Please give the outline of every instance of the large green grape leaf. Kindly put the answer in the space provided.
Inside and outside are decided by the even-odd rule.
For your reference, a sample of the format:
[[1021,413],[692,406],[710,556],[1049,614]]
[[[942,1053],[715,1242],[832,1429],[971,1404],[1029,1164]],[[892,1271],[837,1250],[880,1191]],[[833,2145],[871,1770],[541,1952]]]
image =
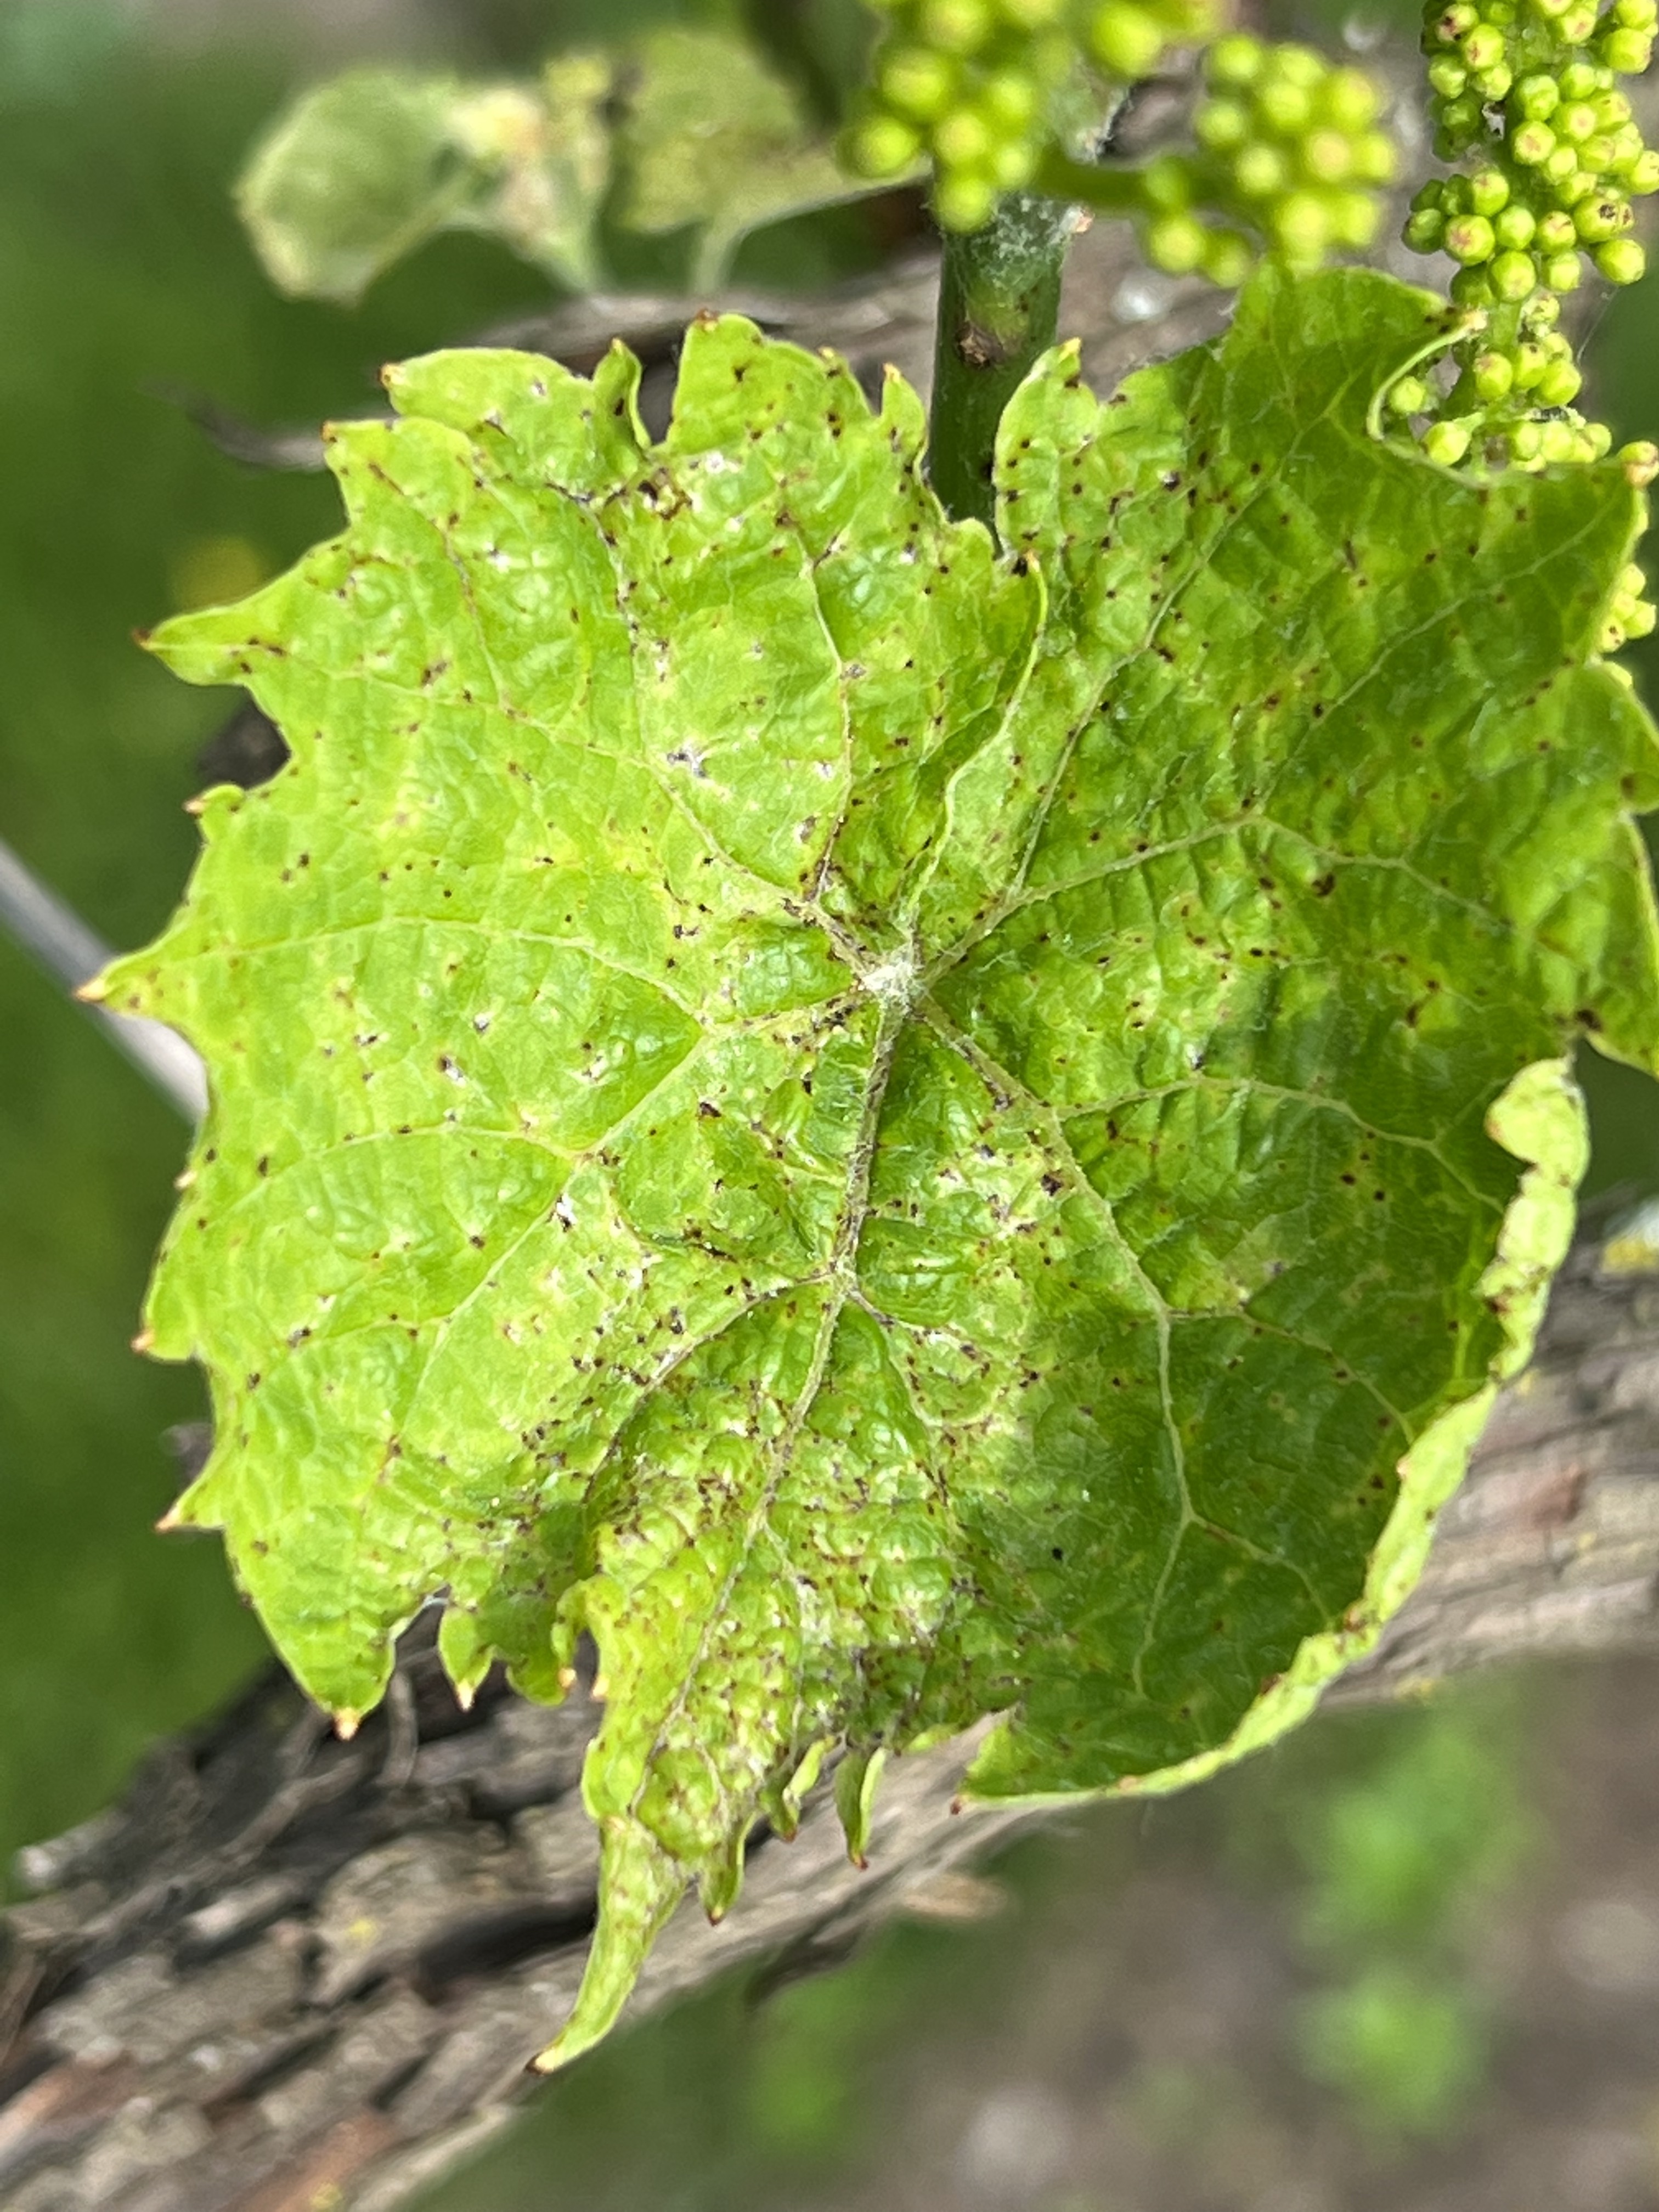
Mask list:
[[721,1910],[757,1816],[784,1828],[826,1748],[846,1748],[837,1793],[858,1840],[878,1756],[1003,1714],[969,1779],[985,1795],[1168,1787],[1286,1725],[1406,1591],[1499,1376],[1519,1362],[1569,1230],[1583,1130],[1565,1055],[1579,1033],[1644,1066],[1659,1053],[1659,940],[1632,812],[1659,799],[1650,726],[1592,647],[1642,509],[1616,465],[1472,483],[1370,436],[1368,404],[1428,337],[1435,303],[1382,276],[1259,277],[1228,337],[1095,400],[1062,352],[1015,399],[998,462],[1007,552],[941,516],[921,476],[921,411],[896,379],[873,416],[847,371],[724,320],[690,333],[668,438],[647,442],[621,351],[587,383],[520,354],[441,354],[392,374],[400,421],[333,434],[347,530],[246,603],[169,623],[155,647],[191,681],[244,684],[284,728],[294,757],[264,789],[209,793],[190,896],[160,942],[110,971],[107,1000],[177,1026],[207,1057],[214,1098],[149,1298],[155,1351],[207,1364],[216,1449],[173,1518],[224,1528],[237,1573],[301,1680],[348,1720],[381,1693],[399,1626],[442,1593],[444,1655],[464,1691],[500,1655],[532,1695],[558,1696],[580,1632],[597,1639],[609,1702],[584,1784],[605,1842],[603,1918],[565,2056],[603,2031],[688,1880]]

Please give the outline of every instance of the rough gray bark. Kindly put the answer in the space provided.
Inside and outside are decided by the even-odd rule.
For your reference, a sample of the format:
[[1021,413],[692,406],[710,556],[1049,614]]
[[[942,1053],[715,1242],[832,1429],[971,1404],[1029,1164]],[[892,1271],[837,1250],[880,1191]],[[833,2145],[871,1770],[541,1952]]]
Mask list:
[[[212,1727],[158,1751],[120,1806],[69,1836],[25,1852],[21,1872],[38,1897],[4,1917],[9,1954],[0,1991],[0,2197],[5,2212],[300,2212],[320,2203],[388,2212],[507,2122],[529,2087],[525,2062],[556,2027],[574,1993],[594,1910],[595,1842],[575,1787],[594,1708],[580,1694],[557,1712],[527,1706],[494,1685],[462,1716],[418,1632],[409,1639],[388,1704],[344,1745],[283,1677],[268,1677]],[[1659,1646],[1659,1209],[1646,1227],[1581,1244],[1559,1281],[1536,1361],[1503,1396],[1465,1488],[1448,1510],[1425,1579],[1373,1656],[1335,1687],[1332,1702],[1381,1698],[1492,1661]],[[951,1870],[1005,1838],[1029,1815],[952,1810],[964,1745],[893,1762],[880,1799],[868,1873],[851,1867],[822,1791],[793,1845],[760,1838],[742,1902],[718,1929],[688,1905],[659,1945],[634,2005],[642,2012],[739,1967],[776,1979],[834,1956],[893,1912],[949,1909]]]

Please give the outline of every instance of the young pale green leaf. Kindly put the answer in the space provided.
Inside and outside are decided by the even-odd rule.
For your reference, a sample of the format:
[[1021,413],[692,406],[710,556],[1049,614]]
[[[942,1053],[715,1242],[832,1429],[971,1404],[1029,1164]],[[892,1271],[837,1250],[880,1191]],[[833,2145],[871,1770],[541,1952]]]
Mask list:
[[641,40],[620,143],[629,173],[620,220],[645,234],[701,226],[693,281],[717,283],[744,235],[784,216],[864,196],[875,187],[842,169],[830,143],[811,131],[795,96],[746,41],[713,31],[666,28]]
[[513,353],[439,355],[392,376],[400,421],[334,434],[347,530],[243,605],[169,623],[156,648],[192,681],[244,684],[284,727],[294,758],[264,789],[210,793],[190,896],[162,939],[106,978],[109,1002],[175,1024],[208,1058],[214,1099],[149,1304],[158,1352],[204,1360],[216,1398],[215,1454],[173,1517],[225,1529],[237,1572],[301,1679],[347,1716],[380,1694],[399,1626],[441,1593],[445,1658],[464,1689],[499,1655],[532,1695],[557,1696],[582,1631],[595,1638],[610,1700],[584,1784],[604,1838],[604,1908],[586,1987],[557,2057],[602,2033],[688,1880],[723,1910],[757,1815],[787,1831],[827,1747],[848,1749],[837,1796],[860,1850],[879,1757],[1002,1713],[970,1782],[987,1795],[1168,1787],[1283,1728],[1406,1593],[1499,1376],[1521,1359],[1569,1230],[1583,1130],[1565,1055],[1577,1035],[1650,1067],[1659,1051],[1659,942],[1632,811],[1659,799],[1650,726],[1592,647],[1642,511],[1616,467],[1470,483],[1367,434],[1371,397],[1422,346],[1433,302],[1379,276],[1258,278],[1225,341],[1139,376],[1103,406],[1059,355],[1017,397],[998,460],[1006,551],[941,516],[921,476],[921,410],[896,379],[873,416],[847,371],[721,321],[690,333],[668,438],[647,443],[620,352],[588,382]]
[[350,301],[356,298],[378,272],[451,220],[477,185],[450,133],[450,117],[459,88],[453,77],[363,68],[326,82],[298,100],[257,146],[236,188],[238,210],[270,276],[288,294]]
[[441,230],[492,231],[573,289],[593,285],[599,275],[594,227],[611,174],[611,131],[605,112],[613,92],[615,64],[601,54],[561,55],[548,65],[538,91],[514,85],[465,85],[452,76],[379,69],[354,70],[305,94],[258,145],[237,187],[238,208],[266,270],[283,290],[303,296],[354,301],[379,273]]

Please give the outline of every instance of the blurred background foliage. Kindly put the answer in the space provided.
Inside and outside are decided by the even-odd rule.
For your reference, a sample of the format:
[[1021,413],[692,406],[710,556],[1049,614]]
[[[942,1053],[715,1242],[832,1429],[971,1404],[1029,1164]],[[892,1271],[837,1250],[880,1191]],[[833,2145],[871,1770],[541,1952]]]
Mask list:
[[[553,47],[673,22],[755,34],[826,125],[858,70],[863,21],[854,0],[440,0],[288,9],[181,0],[0,0],[0,831],[115,945],[140,942],[169,910],[191,858],[196,756],[231,702],[179,687],[132,647],[131,632],[180,605],[237,594],[332,528],[337,505],[325,479],[252,473],[216,453],[185,416],[180,395],[203,395],[257,423],[292,423],[375,404],[380,363],[467,335],[541,302],[545,281],[487,240],[441,238],[375,283],[355,309],[282,301],[262,277],[232,215],[228,188],[251,142],[293,90],[354,52],[491,70],[530,67]],[[1456,2129],[1504,2027],[1476,1962],[1485,1930],[1550,1856],[1528,1762],[1547,1754],[1553,1693],[1537,1686],[1461,1692],[1427,1710],[1324,1725],[1146,1826],[1123,1811],[1018,1851],[999,1875],[1011,1905],[982,1923],[903,1926],[843,1970],[769,1995],[726,1987],[617,2042],[544,2097],[528,2130],[437,2201],[460,2212],[808,2201],[882,2172],[917,2049],[992,2049],[1032,2002],[1036,1957],[1078,1954],[1079,1922],[1129,1879],[1158,1881],[1161,1853],[1271,1915],[1291,1976],[1267,2033],[1377,2154]],[[212,1709],[262,1656],[261,1638],[232,1593],[216,1546],[150,1534],[175,1486],[163,1432],[202,1411],[195,1376],[137,1360],[126,1348],[184,1141],[178,1121],[21,957],[0,945],[0,1855],[106,1802],[149,1741]],[[1659,282],[1618,296],[1595,342],[1601,401],[1620,436],[1659,436]],[[878,229],[861,210],[839,210],[750,240],[738,273],[800,286],[847,274],[878,255]],[[1158,2058],[1128,2067],[1134,2124],[1148,2139],[1200,2140],[1245,2093],[1200,2060]],[[1659,1118],[1643,1080],[1592,1064],[1596,1185],[1659,1189]],[[985,2135],[982,2158],[1042,2179],[1041,2103]],[[1274,0],[1273,28],[1328,35],[1339,17]],[[673,240],[639,246],[638,280],[674,277]],[[1659,683],[1657,639],[1640,649],[1650,692]]]

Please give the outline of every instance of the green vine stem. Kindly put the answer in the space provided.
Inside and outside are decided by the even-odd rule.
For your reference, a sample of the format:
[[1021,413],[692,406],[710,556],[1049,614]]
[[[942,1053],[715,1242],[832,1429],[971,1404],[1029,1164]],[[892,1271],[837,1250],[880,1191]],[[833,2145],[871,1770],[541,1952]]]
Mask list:
[[1012,193],[1002,198],[992,220],[979,230],[945,236],[937,332],[930,447],[932,485],[951,516],[992,522],[994,502],[991,477],[995,435],[1004,408],[1037,358],[1055,341],[1065,253],[1076,222],[1068,203],[1035,194]]

